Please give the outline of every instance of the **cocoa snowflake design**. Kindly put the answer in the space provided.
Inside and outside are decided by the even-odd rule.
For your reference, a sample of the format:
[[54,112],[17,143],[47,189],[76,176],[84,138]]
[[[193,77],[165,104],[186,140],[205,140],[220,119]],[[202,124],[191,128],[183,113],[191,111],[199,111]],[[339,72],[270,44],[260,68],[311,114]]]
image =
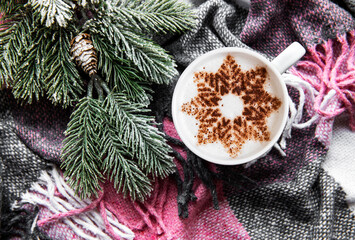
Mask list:
[[[260,141],[260,142],[270,140],[270,132],[267,125],[267,119],[271,114],[279,109],[282,103],[277,97],[273,96],[265,90],[265,86],[268,79],[267,72],[264,67],[257,67],[244,72],[236,62],[233,56],[227,55],[222,64],[216,73],[206,72],[207,71],[196,72],[194,76],[194,81],[197,85],[198,94],[191,101],[182,105],[182,111],[194,117],[198,122],[198,132],[196,136],[198,144],[206,144],[220,142],[224,147],[230,156],[234,158],[238,156],[243,145],[249,140]],[[230,94],[239,97],[243,103],[243,109],[241,114],[231,118],[223,115],[221,108],[222,98]]]

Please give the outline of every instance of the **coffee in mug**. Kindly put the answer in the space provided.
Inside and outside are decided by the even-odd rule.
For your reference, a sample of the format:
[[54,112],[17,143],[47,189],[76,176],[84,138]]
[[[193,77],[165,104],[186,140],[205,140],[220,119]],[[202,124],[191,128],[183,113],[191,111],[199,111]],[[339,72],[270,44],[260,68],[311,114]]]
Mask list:
[[285,125],[288,113],[288,100],[287,89],[280,76],[280,70],[260,55],[252,51],[238,48],[223,48],[207,53],[191,63],[181,76],[175,88],[172,107],[173,120],[178,133],[184,143],[196,154],[202,158],[215,163],[229,165],[244,163],[256,159],[270,150],[280,136]]

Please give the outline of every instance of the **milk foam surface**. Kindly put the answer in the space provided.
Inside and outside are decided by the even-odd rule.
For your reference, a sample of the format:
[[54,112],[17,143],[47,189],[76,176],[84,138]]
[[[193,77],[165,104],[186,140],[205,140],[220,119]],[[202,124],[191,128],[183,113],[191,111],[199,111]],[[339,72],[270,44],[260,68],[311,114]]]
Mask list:
[[[176,106],[180,106],[175,113],[174,122],[177,126],[178,132],[184,132],[183,136],[181,136],[187,146],[193,146],[193,151],[201,157],[205,156],[209,158],[213,158],[227,160],[249,157],[253,156],[270,144],[270,141],[257,141],[249,140],[243,144],[239,154],[236,158],[231,157],[221,143],[198,144],[196,136],[198,134],[199,122],[192,116],[182,111],[181,106],[190,101],[198,94],[197,84],[194,81],[194,74],[201,71],[212,72],[217,72],[227,55],[230,54],[240,66],[244,72],[257,67],[264,67],[267,72],[267,81],[264,86],[265,90],[272,95],[278,97],[284,94],[279,82],[274,80],[277,77],[274,72],[269,67],[269,66],[253,56],[243,53],[227,52],[229,53],[219,53],[210,58],[206,58],[197,64],[193,64],[183,73],[184,81],[178,83],[179,84],[176,94],[179,96],[174,99]],[[267,126],[271,134],[270,139],[274,138],[280,127],[280,121],[285,113],[286,109],[283,102],[281,108],[277,111],[273,112],[267,120]],[[222,113],[228,113],[237,112],[241,113],[244,109],[235,109],[235,107],[243,108],[242,104],[224,104]],[[229,116],[225,114],[227,118],[233,115]],[[284,97],[280,97],[281,101]]]

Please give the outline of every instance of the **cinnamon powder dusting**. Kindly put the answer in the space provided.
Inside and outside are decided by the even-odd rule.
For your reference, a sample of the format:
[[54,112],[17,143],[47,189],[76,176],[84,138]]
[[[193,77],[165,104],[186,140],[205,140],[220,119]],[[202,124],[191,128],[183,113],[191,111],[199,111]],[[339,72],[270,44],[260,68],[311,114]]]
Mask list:
[[[194,81],[197,85],[198,94],[191,101],[182,105],[182,111],[194,117],[198,122],[198,132],[196,136],[198,144],[204,144],[220,142],[232,158],[237,157],[243,145],[249,140],[260,141],[270,141],[270,132],[267,125],[267,119],[271,114],[279,109],[282,103],[279,98],[273,96],[265,90],[265,84],[269,78],[265,67],[256,67],[247,71],[242,71],[241,67],[237,64],[233,56],[227,55],[222,64],[216,73],[206,72],[207,71],[196,72],[194,76]],[[232,94],[239,97],[243,102],[243,107],[242,114],[232,119],[224,116],[220,108],[220,102],[225,95]]]

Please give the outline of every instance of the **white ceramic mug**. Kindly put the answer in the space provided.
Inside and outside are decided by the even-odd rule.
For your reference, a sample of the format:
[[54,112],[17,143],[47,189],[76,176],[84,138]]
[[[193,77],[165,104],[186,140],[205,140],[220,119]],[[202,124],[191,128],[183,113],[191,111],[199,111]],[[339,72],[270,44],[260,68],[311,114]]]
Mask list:
[[[288,94],[286,86],[282,79],[281,74],[300,59],[305,54],[305,50],[299,43],[295,42],[288,47],[271,62],[261,55],[251,50],[233,47],[222,48],[207,53],[199,57],[188,66],[180,77],[175,88],[172,103],[172,114],[175,127],[181,139],[190,150],[203,159],[217,164],[228,165],[242,164],[259,158],[267,153],[274,145],[281,135],[287,120],[288,112]],[[227,61],[234,70],[227,69],[229,82],[223,96],[219,87],[214,86],[214,80],[208,80],[208,75],[215,76],[216,71],[222,72],[221,67]],[[256,110],[265,109],[276,104],[275,110],[269,112],[268,117],[261,121],[260,127],[253,131],[255,122],[245,119],[253,119],[244,116],[247,108]],[[260,96],[273,96],[264,102],[256,98],[257,94],[253,93],[254,101],[247,103],[246,98],[251,85],[261,90]],[[241,93],[232,93],[232,88],[240,83],[240,81],[249,82],[248,89]],[[255,136],[260,140],[249,139],[238,142],[244,132],[252,124],[249,136]],[[216,100],[206,105],[204,101],[199,101],[205,96],[206,90],[210,97],[216,95]],[[224,130],[229,131],[231,136],[229,140],[220,132]],[[237,119],[242,120],[245,125],[238,128]],[[218,136],[218,140],[211,140],[210,136]],[[263,82],[262,89],[255,83]],[[214,134],[212,129],[218,130],[220,134]],[[261,72],[266,70],[266,75]],[[236,64],[232,64],[234,58]],[[255,72],[261,74],[255,76]],[[214,109],[217,114],[213,115]]]

